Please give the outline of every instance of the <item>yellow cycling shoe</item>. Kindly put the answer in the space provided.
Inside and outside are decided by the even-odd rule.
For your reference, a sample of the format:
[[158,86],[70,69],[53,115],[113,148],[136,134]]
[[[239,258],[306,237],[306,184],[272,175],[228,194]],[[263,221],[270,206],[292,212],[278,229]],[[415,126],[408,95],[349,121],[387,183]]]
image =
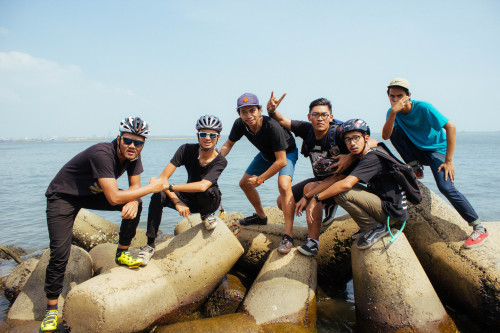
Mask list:
[[133,257],[130,252],[126,251],[122,251],[119,256],[115,258],[115,262],[119,265],[124,265],[129,267],[127,268],[136,268],[142,265],[143,261],[142,259]]
[[46,313],[45,317],[42,322],[41,327],[41,331],[44,332],[51,332],[57,330],[58,318],[58,310],[48,310]]

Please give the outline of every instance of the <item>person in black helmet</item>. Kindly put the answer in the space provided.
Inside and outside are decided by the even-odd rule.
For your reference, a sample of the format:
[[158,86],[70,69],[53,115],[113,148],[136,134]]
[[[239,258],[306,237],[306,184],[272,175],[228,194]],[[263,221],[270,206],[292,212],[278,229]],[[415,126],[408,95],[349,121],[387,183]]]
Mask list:
[[[138,267],[142,262],[140,258],[135,258],[127,251],[132,240],[135,235],[142,208],[141,197],[150,193],[162,191],[166,187],[161,180],[152,177],[148,185],[141,187],[140,176],[143,170],[140,154],[150,133],[148,124],[140,118],[127,117],[121,122],[119,128],[120,134],[112,142],[96,144],[81,152],[66,163],[51,182],[46,192],[47,202],[47,220],[50,242],[50,259],[46,270],[45,289],[47,300],[47,313],[41,325],[41,331],[53,331],[57,329],[58,315],[58,298],[62,291],[65,271],[70,254],[71,247],[73,223],[80,209],[85,208],[100,210],[112,210],[121,211],[122,219],[119,236],[119,242],[115,260],[117,264],[124,265],[131,268]],[[129,190],[120,190],[116,181],[126,170],[129,182]]]
[[[393,179],[387,176],[390,166],[387,161],[373,152],[368,143],[370,132],[368,125],[362,119],[351,119],[341,125],[342,138],[351,153],[360,160],[348,175],[332,184],[332,181],[326,180],[319,184],[311,183],[307,185],[304,191],[304,196],[297,205],[296,214],[306,209],[306,216],[308,220],[314,218],[311,213],[318,204],[333,199],[344,209],[348,212],[358,225],[361,230],[352,237],[358,239],[356,246],[360,249],[367,249],[388,233],[386,222],[389,215],[391,220],[405,221],[408,217],[405,193]],[[314,252],[306,244],[298,249],[303,254]],[[367,184],[367,187],[357,185],[358,182]]]
[[[217,182],[222,172],[227,167],[227,160],[217,151],[216,146],[222,130],[222,124],[218,117],[211,115],[206,115],[199,118],[196,124],[198,143],[194,144],[185,144],[180,147],[158,178],[169,185],[168,189],[153,195],[149,206],[147,226],[147,244],[141,248],[139,255],[143,260],[143,265],[147,264],[155,251],[155,242],[161,221],[163,208],[167,206],[178,211],[180,216],[186,217],[192,213],[200,213],[206,229],[211,230],[215,228],[217,223],[214,213],[220,205],[221,195]],[[169,184],[169,179],[177,168],[184,165],[189,178],[186,184]]]

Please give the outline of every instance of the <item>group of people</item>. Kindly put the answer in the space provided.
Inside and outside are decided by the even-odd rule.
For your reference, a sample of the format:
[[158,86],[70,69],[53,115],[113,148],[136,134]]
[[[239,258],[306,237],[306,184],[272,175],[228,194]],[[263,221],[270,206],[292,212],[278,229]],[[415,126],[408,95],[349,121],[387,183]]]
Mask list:
[[[299,252],[310,257],[318,253],[320,228],[332,223],[338,204],[347,211],[361,229],[353,236],[359,249],[367,249],[389,233],[387,222],[404,221],[408,218],[406,193],[394,179],[387,176],[391,166],[376,152],[385,150],[370,135],[369,126],[361,119],[351,119],[343,122],[333,118],[331,102],[323,97],[310,102],[307,121],[291,120],[277,110],[286,93],[278,99],[272,93],[267,105],[268,116],[262,115],[262,106],[255,94],[245,93],[237,99],[237,116],[227,140],[220,149],[216,148],[222,129],[222,123],[218,117],[211,115],[200,116],[196,124],[198,143],[181,145],[159,177],[151,177],[148,185],[141,186],[140,175],[143,171],[140,154],[150,133],[149,125],[139,117],[128,117],[121,121],[117,138],[111,142],[96,144],[81,152],[62,167],[47,189],[47,220],[50,242],[50,260],[46,270],[45,291],[47,299],[47,311],[41,326],[41,331],[53,331],[57,329],[58,315],[58,298],[62,291],[64,275],[70,254],[73,223],[81,208],[121,211],[122,220],[115,260],[117,264],[133,268],[148,264],[155,251],[155,243],[162,217],[163,207],[175,208],[182,217],[199,212],[206,230],[213,230],[218,222],[214,215],[221,202],[221,193],[217,182],[227,163],[226,157],[238,140],[245,136],[259,151],[244,173],[239,185],[254,208],[256,213],[240,220],[242,226],[268,224],[257,188],[278,173],[278,192],[277,205],[283,212],[285,223],[284,234],[276,251],[285,255],[294,247],[293,219],[305,212],[309,234],[306,243],[298,247]],[[412,167],[417,178],[423,178],[423,165],[430,166],[439,189],[461,215],[474,229],[464,244],[465,249],[481,245],[489,235],[471,205],[453,184],[455,174],[453,160],[456,135],[455,126],[429,103],[412,100],[408,80],[395,78],[389,85],[387,92],[391,104],[381,133],[384,140],[390,140],[405,162]],[[139,222],[142,209],[142,197],[152,192],[147,221],[147,242],[135,257],[128,250]],[[301,181],[292,186],[293,175],[299,152],[293,135],[303,139],[300,153],[311,161],[313,177]],[[181,165],[187,169],[188,179],[185,184],[174,184],[168,180]],[[129,186],[127,190],[118,189],[117,180],[126,170]]]

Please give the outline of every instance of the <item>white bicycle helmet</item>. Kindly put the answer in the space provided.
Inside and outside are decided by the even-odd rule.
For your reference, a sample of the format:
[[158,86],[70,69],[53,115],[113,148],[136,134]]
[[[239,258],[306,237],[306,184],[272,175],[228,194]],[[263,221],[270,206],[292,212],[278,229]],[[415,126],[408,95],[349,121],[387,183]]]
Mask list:
[[121,121],[120,125],[119,130],[121,134],[125,133],[129,133],[139,135],[145,138],[147,138],[150,134],[149,125],[143,120],[139,117],[128,117]]
[[220,133],[222,130],[222,124],[218,117],[217,117],[213,115],[205,115],[200,117],[197,121],[196,126],[196,130],[205,129],[210,129],[215,130]]

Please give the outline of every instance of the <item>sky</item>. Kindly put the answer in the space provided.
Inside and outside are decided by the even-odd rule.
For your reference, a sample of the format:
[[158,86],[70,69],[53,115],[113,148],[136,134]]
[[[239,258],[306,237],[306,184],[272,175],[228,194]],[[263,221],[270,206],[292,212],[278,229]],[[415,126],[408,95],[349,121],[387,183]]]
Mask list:
[[395,77],[404,77],[410,82],[413,99],[430,102],[456,125],[458,131],[500,131],[500,106],[495,101],[500,74],[500,1],[495,1],[339,1],[116,1],[27,1],[0,0],[0,113],[3,119],[0,139],[112,136],[117,134],[119,121],[127,116],[139,116],[149,122],[153,137],[194,135],[196,119],[205,114],[213,114],[221,118],[226,136],[237,116],[236,99],[245,92],[254,92],[265,107],[272,90],[277,96],[287,93],[278,110],[291,119],[307,120],[308,106],[313,99],[324,97],[332,101],[334,117],[341,120],[361,118],[367,121],[375,133],[381,131],[389,105],[386,92],[388,83]]

